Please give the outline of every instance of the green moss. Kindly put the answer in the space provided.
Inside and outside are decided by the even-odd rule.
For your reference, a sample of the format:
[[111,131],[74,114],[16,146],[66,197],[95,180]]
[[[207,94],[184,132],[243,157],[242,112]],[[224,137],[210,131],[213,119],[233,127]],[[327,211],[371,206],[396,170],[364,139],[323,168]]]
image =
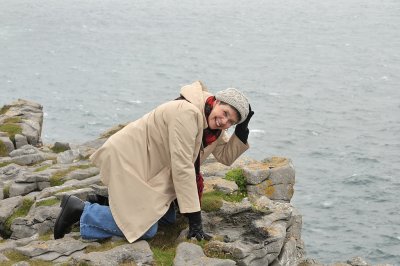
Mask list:
[[210,247],[206,244],[203,248],[203,250],[206,256],[209,257],[223,259],[227,259],[234,260],[234,258],[232,254],[223,252],[219,250],[216,250],[209,248]]
[[52,240],[54,239],[53,234],[54,233],[50,230],[51,231],[48,231],[44,234],[40,235],[38,239],[40,241],[47,241]]
[[2,265],[6,266],[7,265],[12,265],[17,262],[24,261],[26,261],[30,259],[29,257],[22,254],[18,252],[13,250],[14,251],[8,251],[4,252],[4,255],[11,261],[2,261]]
[[50,182],[50,186],[59,186],[63,184],[66,181],[62,180],[70,171],[68,170],[63,170],[55,173],[51,176],[49,180]]
[[187,221],[185,217],[181,215],[178,215],[176,223],[169,225],[160,225],[157,233],[154,238],[148,241],[151,248],[153,252],[156,265],[172,265],[175,256],[177,243],[176,244],[176,240],[182,231],[183,230],[188,227]]
[[7,251],[3,254],[10,260],[8,261],[2,261],[2,266],[10,266],[15,264],[18,262],[26,261],[29,262],[29,265],[34,266],[47,266],[54,265],[54,263],[48,261],[40,260],[31,260],[29,257],[22,254],[14,250],[10,251]]
[[25,198],[23,201],[22,205],[9,217],[6,220],[4,224],[4,229],[3,233],[6,238],[8,238],[12,233],[11,229],[11,225],[14,220],[19,217],[23,217],[27,215],[30,209],[34,202],[30,199]]
[[2,115],[6,113],[11,107],[10,105],[4,105],[0,110],[0,115]]
[[9,198],[9,195],[10,185],[5,185],[3,188],[3,195],[4,199]]
[[60,203],[60,200],[56,198],[52,198],[50,199],[41,201],[36,203],[36,207],[45,206],[52,206],[57,204]]
[[15,135],[17,134],[21,134],[22,132],[22,128],[17,124],[7,123],[9,124],[4,124],[0,125],[0,131],[7,133],[9,137],[12,141],[15,141]]
[[127,125],[120,124],[118,125],[114,128],[111,129],[100,136],[100,138],[108,138],[113,135],[119,131],[124,127]]
[[202,197],[201,203],[201,207],[203,211],[208,212],[218,211],[222,206],[223,205],[222,200],[221,192],[213,191],[212,192],[204,193]]
[[243,174],[243,170],[239,168],[235,169],[233,169],[226,173],[225,178],[226,180],[235,181],[235,182],[238,186],[241,193],[247,193],[246,182],[245,176]]
[[55,153],[60,153],[65,151],[69,149],[65,147],[56,147],[54,146],[50,149]]
[[[0,157],[3,157],[8,155],[9,154],[6,146],[3,141],[0,140]],[[1,165],[0,167],[2,167]]]
[[12,163],[13,162],[4,162],[0,163],[0,168],[8,165]]
[[173,261],[176,254],[176,248],[174,247],[170,248],[166,248],[162,249],[162,248],[155,247],[151,249],[153,253],[156,265],[165,266],[171,266],[173,265]]
[[97,241],[102,245],[98,246],[90,246],[86,247],[84,252],[86,253],[97,252],[101,252],[109,250],[121,245],[126,244],[128,244],[128,242],[124,239],[113,241],[111,239],[107,239],[105,240],[101,240]]
[[21,123],[22,121],[23,120],[19,117],[11,117],[6,119],[5,119],[3,123],[6,124],[13,123],[11,124],[17,123]]
[[59,186],[65,183],[65,180],[62,179],[69,173],[76,170],[81,169],[86,169],[92,167],[91,163],[86,165],[71,166],[69,169],[58,171],[51,176],[50,179],[50,186]]
[[33,171],[35,172],[40,172],[45,170],[51,166],[49,165],[43,165],[45,166],[38,167],[38,168]]
[[217,211],[221,208],[223,204],[222,200],[224,200],[230,202],[240,202],[248,195],[245,193],[237,192],[229,194],[225,194],[219,191],[212,191],[203,194],[201,205],[203,211],[208,212]]

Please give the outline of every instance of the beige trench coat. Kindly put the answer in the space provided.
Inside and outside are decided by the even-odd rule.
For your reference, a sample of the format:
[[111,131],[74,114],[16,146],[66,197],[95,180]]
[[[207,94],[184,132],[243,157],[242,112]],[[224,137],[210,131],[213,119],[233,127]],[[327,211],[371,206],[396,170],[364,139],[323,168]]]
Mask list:
[[202,162],[211,152],[218,161],[226,165],[232,164],[249,146],[243,143],[234,135],[229,139],[225,132],[214,142],[204,149],[201,147],[203,130],[208,126],[204,112],[205,100],[211,95],[199,81],[181,88],[181,94],[186,100],[174,100],[161,105],[141,118],[129,124],[108,139],[89,159],[99,168],[102,182],[108,187],[110,208],[115,221],[129,242],[133,242],[139,238],[166,213],[172,201],[177,198],[181,213],[187,213],[200,211],[200,205],[197,192],[194,164],[200,150]]

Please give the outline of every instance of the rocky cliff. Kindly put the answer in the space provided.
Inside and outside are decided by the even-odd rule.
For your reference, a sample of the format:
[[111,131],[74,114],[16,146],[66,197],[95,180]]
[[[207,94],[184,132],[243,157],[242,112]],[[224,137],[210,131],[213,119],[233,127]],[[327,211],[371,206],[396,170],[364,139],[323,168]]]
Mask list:
[[[78,145],[65,143],[43,144],[40,137],[43,120],[42,105],[28,101],[19,100],[1,108],[0,115],[0,233],[0,265],[184,265],[323,265],[314,260],[305,258],[304,244],[301,238],[302,216],[290,202],[294,192],[295,176],[294,167],[290,159],[277,157],[257,161],[250,158],[242,157],[229,167],[221,165],[212,158],[208,159],[202,167],[205,180],[205,188],[202,204],[205,231],[213,236],[212,241],[202,241],[186,240],[187,222],[184,217],[180,215],[176,225],[161,227],[155,238],[149,241],[140,241],[130,244],[125,239],[115,238],[104,241],[86,241],[80,238],[78,226],[63,239],[54,240],[52,232],[56,218],[60,210],[60,200],[64,194],[73,194],[84,200],[91,194],[107,195],[107,189],[100,181],[98,169],[89,163],[88,158],[93,151],[102,145],[109,135],[120,129],[123,125],[118,126],[95,140]],[[369,265],[359,257],[346,262],[331,265]]]

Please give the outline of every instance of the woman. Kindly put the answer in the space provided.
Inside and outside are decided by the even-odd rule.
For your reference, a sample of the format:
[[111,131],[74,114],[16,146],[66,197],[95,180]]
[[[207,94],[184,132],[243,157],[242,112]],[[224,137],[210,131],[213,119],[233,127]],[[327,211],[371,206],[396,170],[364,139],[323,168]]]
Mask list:
[[[114,235],[123,236],[131,243],[139,239],[147,239],[153,237],[157,231],[158,223],[171,223],[175,221],[175,212],[171,204],[176,198],[181,212],[189,218],[189,229],[188,238],[194,237],[199,240],[211,238],[202,230],[200,203],[203,186],[203,179],[200,172],[200,165],[212,152],[217,161],[230,166],[249,146],[247,142],[249,121],[253,113],[246,97],[238,90],[230,88],[219,92],[213,97],[201,82],[197,81],[192,84],[182,87],[179,98],[161,105],[141,118],[129,124],[108,139],[89,159],[99,168],[102,182],[108,187],[109,199],[109,207],[82,201],[74,196],[64,196],[61,205],[62,209],[55,223],[54,239],[62,238],[73,224],[80,221],[80,232],[82,237],[88,239],[108,238]],[[225,130],[236,124],[235,133],[229,139]]]

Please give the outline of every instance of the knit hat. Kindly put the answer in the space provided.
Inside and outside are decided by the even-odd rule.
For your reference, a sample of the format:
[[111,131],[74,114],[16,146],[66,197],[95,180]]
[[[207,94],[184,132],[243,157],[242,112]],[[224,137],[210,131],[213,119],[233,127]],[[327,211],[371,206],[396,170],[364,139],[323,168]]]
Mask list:
[[239,113],[241,117],[241,120],[237,123],[239,124],[243,122],[247,117],[249,113],[249,104],[248,100],[243,93],[242,93],[238,90],[234,88],[227,88],[227,89],[217,92],[215,96],[217,100],[224,102],[230,105],[236,109]]

